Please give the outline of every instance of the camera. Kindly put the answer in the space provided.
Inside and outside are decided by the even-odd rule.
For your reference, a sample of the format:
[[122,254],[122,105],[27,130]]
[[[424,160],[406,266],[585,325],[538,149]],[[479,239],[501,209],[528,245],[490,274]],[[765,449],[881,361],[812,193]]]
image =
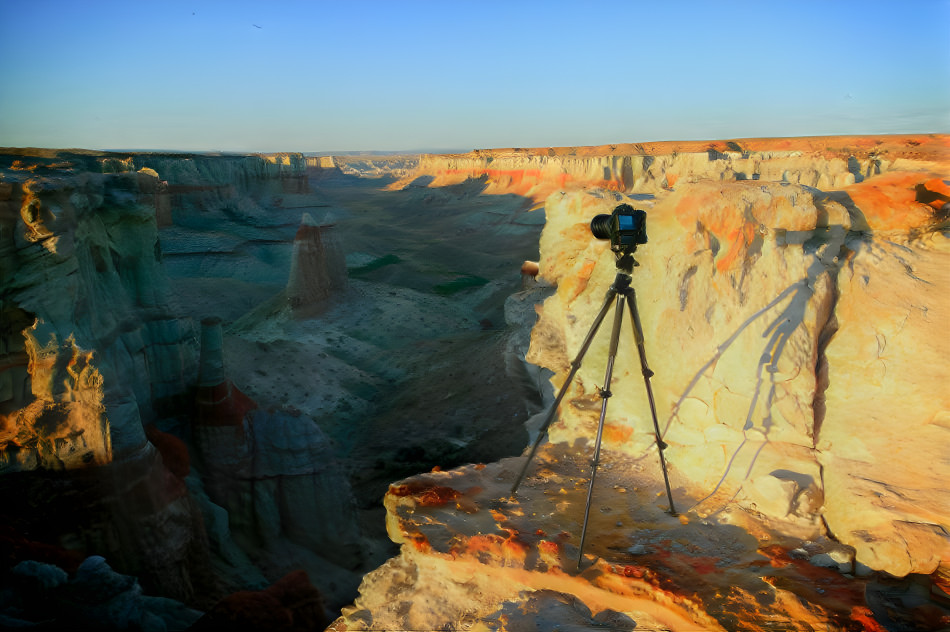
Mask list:
[[635,250],[638,245],[647,243],[646,224],[646,211],[635,209],[627,204],[621,204],[616,207],[611,214],[599,214],[592,219],[590,229],[596,239],[611,239],[611,249],[615,251]]

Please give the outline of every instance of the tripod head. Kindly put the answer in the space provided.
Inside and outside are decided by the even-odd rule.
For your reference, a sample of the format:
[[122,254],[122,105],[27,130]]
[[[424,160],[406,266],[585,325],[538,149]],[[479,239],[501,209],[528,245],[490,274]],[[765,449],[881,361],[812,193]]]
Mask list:
[[641,265],[635,260],[633,255],[636,249],[636,246],[633,247],[616,253],[616,267],[618,271],[618,274],[624,274],[628,277],[632,275],[633,268]]

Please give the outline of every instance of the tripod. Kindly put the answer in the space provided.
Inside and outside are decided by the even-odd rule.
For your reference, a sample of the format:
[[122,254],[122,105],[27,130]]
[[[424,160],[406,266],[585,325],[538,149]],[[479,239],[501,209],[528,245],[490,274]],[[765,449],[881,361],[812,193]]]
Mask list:
[[582,560],[594,484],[599,461],[602,437],[608,401],[612,395],[610,387],[614,363],[618,349],[624,302],[628,307],[633,321],[635,338],[652,416],[656,441],[669,504],[669,515],[677,515],[673,502],[671,489],[663,451],[668,446],[661,438],[650,379],[654,374],[647,365],[642,328],[636,302],[635,290],[631,286],[633,267],[639,265],[633,258],[634,245],[630,251],[624,249],[617,253],[617,276],[607,292],[606,298],[575,358],[571,363],[571,369],[554,402],[530,450],[529,454],[511,490],[513,496],[523,479],[527,469],[556,414],[560,404],[581,365],[583,358],[590,346],[612,303],[617,300],[603,387],[600,392],[602,403],[596,436],[577,563],[578,569]]

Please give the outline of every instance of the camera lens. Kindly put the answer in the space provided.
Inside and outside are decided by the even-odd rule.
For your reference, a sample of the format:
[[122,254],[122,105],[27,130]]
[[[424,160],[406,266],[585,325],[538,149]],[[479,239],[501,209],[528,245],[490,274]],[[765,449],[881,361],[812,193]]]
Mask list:
[[598,239],[611,239],[611,223],[612,215],[608,214],[598,214],[591,220],[590,229],[594,237]]

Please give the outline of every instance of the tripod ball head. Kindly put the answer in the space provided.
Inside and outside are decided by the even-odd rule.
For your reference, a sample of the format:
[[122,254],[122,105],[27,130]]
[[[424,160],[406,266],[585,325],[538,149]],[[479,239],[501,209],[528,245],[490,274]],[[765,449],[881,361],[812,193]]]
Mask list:
[[647,243],[646,224],[646,211],[635,209],[627,204],[621,204],[616,207],[611,214],[598,214],[592,220],[590,226],[593,236],[598,239],[609,239],[611,243],[611,249],[616,252],[629,250],[634,251],[638,245]]

